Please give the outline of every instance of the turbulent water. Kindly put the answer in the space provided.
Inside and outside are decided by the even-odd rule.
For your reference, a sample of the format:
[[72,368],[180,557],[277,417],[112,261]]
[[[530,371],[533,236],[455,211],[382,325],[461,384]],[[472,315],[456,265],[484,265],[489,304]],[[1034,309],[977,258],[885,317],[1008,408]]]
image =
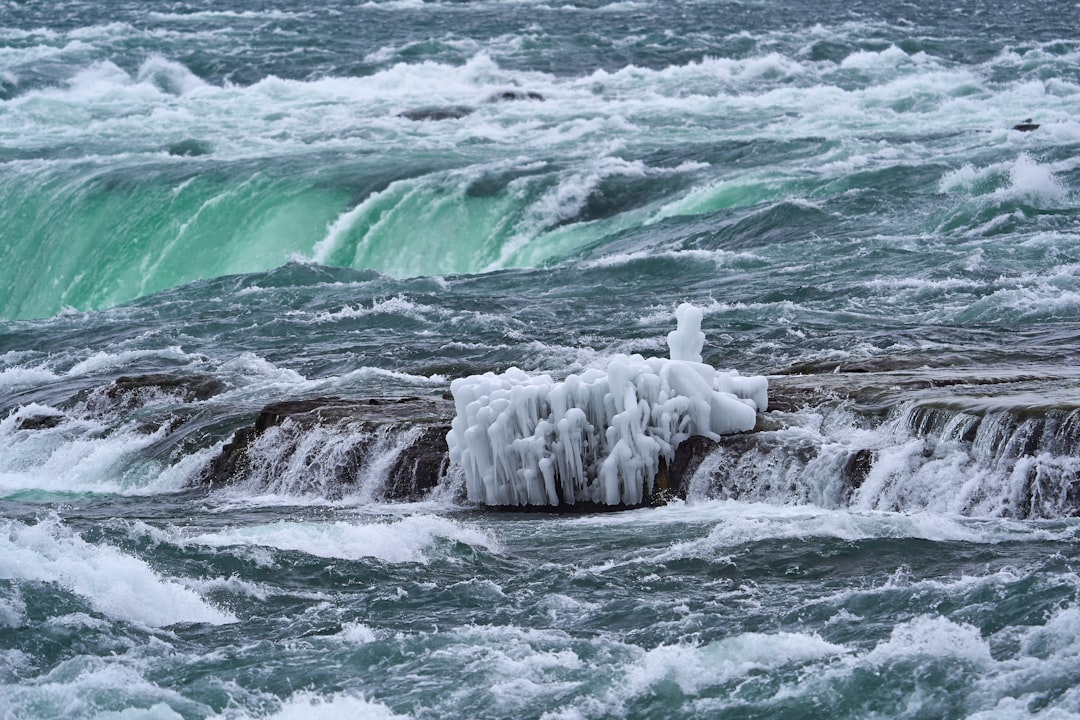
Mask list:
[[[1080,717],[1080,39],[1080,5],[1069,3],[551,0],[352,0],[318,7],[293,1],[0,2],[0,718],[1017,718]],[[388,502],[385,466],[408,438],[379,439],[343,484],[339,464],[356,439],[342,426],[264,433],[251,450],[256,472],[207,490],[205,478],[221,448],[269,402],[316,398],[441,398],[455,378],[513,367],[560,377],[603,365],[619,352],[664,356],[676,306],[688,300],[704,310],[705,362],[770,379],[770,406],[755,432],[726,439],[696,470],[686,500],[618,513],[567,516],[481,511],[464,498],[457,467],[421,502]]]

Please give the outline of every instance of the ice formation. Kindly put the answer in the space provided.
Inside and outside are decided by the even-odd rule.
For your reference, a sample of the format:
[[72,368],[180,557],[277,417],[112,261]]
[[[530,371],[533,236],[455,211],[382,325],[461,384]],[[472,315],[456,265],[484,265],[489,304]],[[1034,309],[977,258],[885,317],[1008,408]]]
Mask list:
[[671,359],[616,354],[604,369],[590,369],[557,382],[547,374],[531,375],[513,367],[501,374],[490,373],[458,379],[450,384],[457,411],[447,438],[451,461],[463,467],[469,500],[490,505],[555,505],[585,502],[637,505],[649,496],[661,462],[671,462],[678,444],[691,435],[716,436],[753,429],[757,412],[767,410],[767,380],[763,377],[744,377],[735,372],[721,372],[702,362],[701,310],[685,302],[676,310],[677,328],[667,336]]

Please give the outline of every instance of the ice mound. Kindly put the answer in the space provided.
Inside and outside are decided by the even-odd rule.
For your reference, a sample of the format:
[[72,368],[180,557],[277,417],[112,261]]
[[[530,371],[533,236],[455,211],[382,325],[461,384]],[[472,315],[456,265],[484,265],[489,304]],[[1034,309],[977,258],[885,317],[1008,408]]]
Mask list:
[[670,463],[680,442],[692,435],[716,436],[753,429],[757,412],[767,410],[767,380],[763,377],[747,377],[719,371],[702,362],[701,310],[685,302],[676,311],[677,329],[667,336],[671,359],[615,355],[604,370],[590,369],[557,382],[546,374],[530,375],[514,367],[499,375],[492,373],[458,379],[450,384],[457,412],[447,437],[451,462],[463,467],[469,500],[490,505],[556,505],[582,502],[637,505],[650,495],[661,461]]

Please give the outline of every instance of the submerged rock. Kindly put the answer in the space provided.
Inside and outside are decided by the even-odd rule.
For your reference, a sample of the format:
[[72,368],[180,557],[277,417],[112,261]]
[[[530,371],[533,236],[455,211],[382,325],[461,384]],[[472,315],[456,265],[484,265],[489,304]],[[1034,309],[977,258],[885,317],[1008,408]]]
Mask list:
[[213,152],[213,147],[207,142],[195,139],[186,139],[171,144],[167,147],[167,151],[171,156],[186,157],[198,157],[208,155]]
[[138,429],[143,432],[152,433],[165,426],[174,428],[185,420],[184,413],[175,409],[154,411],[154,407],[163,405],[188,404],[207,400],[225,391],[227,387],[222,381],[209,376],[185,374],[151,373],[147,374],[118,377],[109,384],[93,389],[86,398],[85,407],[90,416],[101,418],[113,418],[135,414],[138,418]]
[[116,412],[128,410],[144,405],[150,400],[171,400],[175,402],[188,403],[206,400],[226,390],[226,385],[218,379],[207,376],[183,374],[152,373],[148,374],[118,377],[110,383],[94,390],[87,399],[88,408],[94,411],[102,412],[111,411]]
[[57,412],[37,412],[35,413],[20,414],[15,423],[15,429],[20,430],[33,431],[51,429],[56,427],[68,419],[65,414]]
[[488,102],[529,101],[544,101],[545,99],[541,93],[533,91],[524,91],[523,90],[508,90],[496,93],[492,95],[488,98]]
[[447,106],[449,107],[424,108],[402,111],[396,116],[414,121],[438,121],[452,119],[460,119],[469,115],[474,112],[474,108],[467,106]]
[[655,483],[652,504],[659,504],[670,499],[686,497],[694,474],[706,458],[720,447],[720,442],[704,436],[691,436],[677,446],[671,464],[662,463]]

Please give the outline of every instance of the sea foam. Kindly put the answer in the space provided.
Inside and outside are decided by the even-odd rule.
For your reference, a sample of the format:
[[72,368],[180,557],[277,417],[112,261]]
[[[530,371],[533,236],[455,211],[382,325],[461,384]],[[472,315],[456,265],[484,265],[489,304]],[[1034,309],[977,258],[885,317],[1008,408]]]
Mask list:
[[743,377],[734,372],[721,372],[702,362],[701,310],[685,302],[676,312],[678,329],[668,335],[670,359],[615,355],[603,370],[594,368],[557,382],[548,375],[530,375],[518,369],[457,379],[450,384],[457,411],[447,438],[452,462],[463,467],[469,500],[492,505],[555,505],[582,502],[637,505],[648,497],[662,462],[671,462],[678,444],[693,434],[711,437],[754,429],[757,412],[767,410],[767,380],[763,377]]

